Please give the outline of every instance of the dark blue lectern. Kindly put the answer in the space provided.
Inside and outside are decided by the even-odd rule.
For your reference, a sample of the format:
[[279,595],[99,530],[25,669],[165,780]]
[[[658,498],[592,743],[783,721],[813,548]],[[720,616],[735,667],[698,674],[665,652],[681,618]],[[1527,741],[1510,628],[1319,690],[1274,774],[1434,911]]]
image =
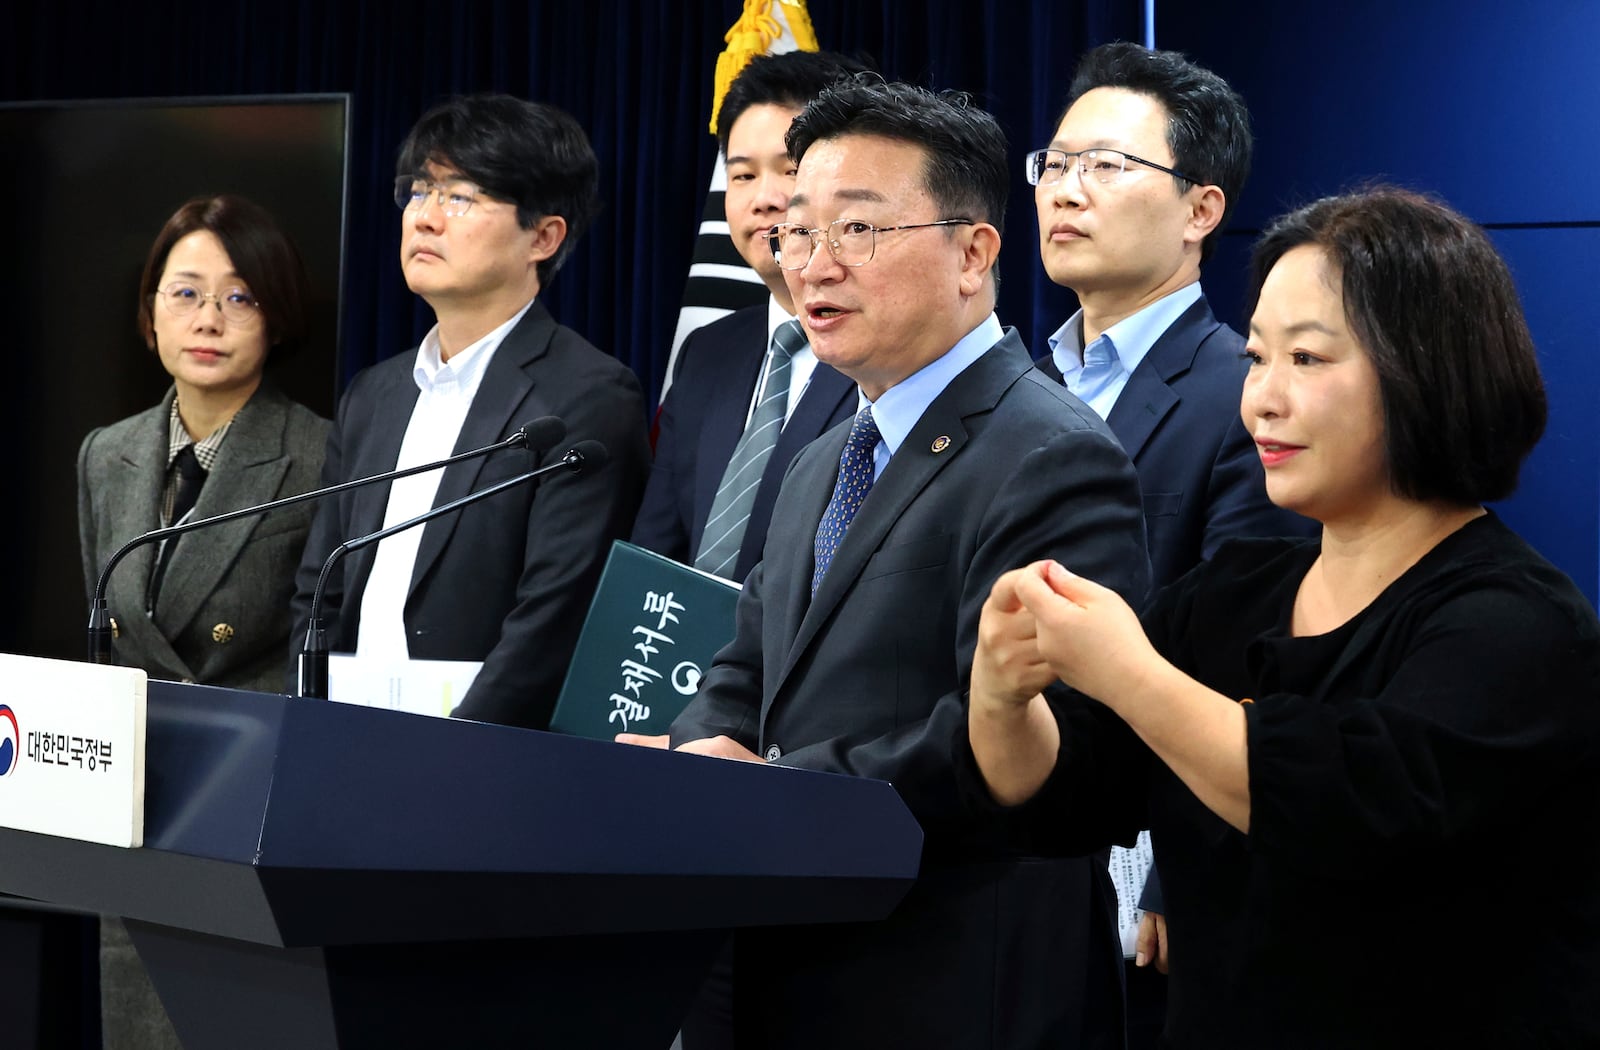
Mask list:
[[187,1050],[318,1050],[322,1048],[665,1047],[727,927],[875,919],[888,914],[916,876],[923,835],[891,787],[881,782],[702,758],[528,731],[301,699],[152,681],[149,685],[145,848],[126,850],[23,832],[0,831],[0,892],[123,916]]

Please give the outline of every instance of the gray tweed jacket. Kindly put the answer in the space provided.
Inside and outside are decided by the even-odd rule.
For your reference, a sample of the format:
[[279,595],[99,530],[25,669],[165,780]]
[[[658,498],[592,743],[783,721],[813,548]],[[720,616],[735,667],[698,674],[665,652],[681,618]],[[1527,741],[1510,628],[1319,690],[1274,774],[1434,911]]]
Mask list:
[[[126,557],[109,580],[108,605],[117,625],[116,651],[119,664],[142,667],[153,677],[272,692],[281,691],[295,573],[315,509],[308,502],[269,515],[241,520],[179,536],[154,611],[146,613],[146,598],[156,547],[148,544]],[[170,390],[158,406],[88,434],[80,450],[77,469],[80,541],[87,591],[91,595],[105,561],[129,538],[158,527],[168,448],[168,420],[174,392]],[[323,459],[328,422],[264,383],[236,416],[194,510],[203,518],[315,488]]]

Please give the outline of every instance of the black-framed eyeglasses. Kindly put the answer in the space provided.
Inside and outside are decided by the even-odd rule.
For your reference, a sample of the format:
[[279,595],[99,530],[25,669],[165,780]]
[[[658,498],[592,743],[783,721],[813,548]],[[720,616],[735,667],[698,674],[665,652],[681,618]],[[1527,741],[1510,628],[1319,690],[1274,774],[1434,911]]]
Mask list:
[[1025,173],[1028,183],[1035,186],[1050,186],[1063,179],[1074,159],[1081,178],[1085,180],[1092,178],[1103,184],[1121,177],[1130,162],[1162,172],[1196,185],[1203,185],[1202,181],[1171,168],[1135,155],[1112,149],[1100,148],[1071,152],[1047,148],[1032,151],[1025,156]]
[[231,287],[219,293],[208,293],[187,282],[173,281],[157,290],[157,295],[165,302],[167,310],[175,316],[185,316],[193,313],[207,302],[215,303],[225,320],[234,324],[247,325],[259,320],[261,308],[257,299],[242,287]]
[[975,225],[975,220],[964,218],[952,218],[923,223],[878,227],[862,220],[842,218],[830,223],[825,229],[805,227],[795,223],[776,224],[769,235],[769,243],[780,268],[793,271],[803,269],[821,244],[826,243],[833,258],[843,266],[856,267],[864,265],[874,257],[876,236],[881,233],[953,225]]
[[398,176],[395,180],[394,200],[403,211],[421,207],[431,194],[445,216],[455,217],[466,214],[480,196],[490,196],[469,180],[457,178],[436,182],[417,176]]

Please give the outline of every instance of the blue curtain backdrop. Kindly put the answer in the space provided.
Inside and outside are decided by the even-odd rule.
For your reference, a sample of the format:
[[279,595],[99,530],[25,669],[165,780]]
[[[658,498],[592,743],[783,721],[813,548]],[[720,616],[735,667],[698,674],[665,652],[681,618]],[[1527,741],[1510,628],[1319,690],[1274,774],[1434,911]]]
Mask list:
[[[388,194],[395,152],[410,124],[429,105],[452,93],[496,90],[551,102],[568,110],[588,129],[600,160],[606,210],[544,297],[557,317],[632,366],[652,392],[659,388],[715,146],[706,129],[715,59],[742,5],[736,0],[666,3],[548,0],[466,3],[364,2],[114,5],[98,0],[84,5],[18,5],[0,39],[0,99],[9,101],[348,91],[353,99],[340,388],[356,370],[414,344],[431,318],[404,286],[397,263],[399,221]],[[889,77],[968,92],[998,117],[1010,140],[1015,175],[1002,260],[1001,317],[1036,345],[1072,308],[1071,296],[1050,284],[1039,269],[1031,195],[1019,172],[1022,153],[1049,138],[1077,55],[1104,39],[1141,37],[1140,0],[984,5],[965,0],[810,0],[810,11],[822,46],[871,57]],[[115,187],[104,198],[85,207],[115,207]],[[26,169],[27,158],[10,157],[5,163]]]

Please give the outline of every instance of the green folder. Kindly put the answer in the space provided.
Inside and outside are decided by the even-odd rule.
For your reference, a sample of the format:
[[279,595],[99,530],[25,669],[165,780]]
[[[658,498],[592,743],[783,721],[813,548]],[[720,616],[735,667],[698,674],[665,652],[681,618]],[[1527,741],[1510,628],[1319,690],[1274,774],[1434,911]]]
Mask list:
[[735,608],[740,589],[737,584],[622,541],[614,542],[551,720],[552,731],[607,740],[619,733],[663,734],[692,697],[716,653],[733,637]]

